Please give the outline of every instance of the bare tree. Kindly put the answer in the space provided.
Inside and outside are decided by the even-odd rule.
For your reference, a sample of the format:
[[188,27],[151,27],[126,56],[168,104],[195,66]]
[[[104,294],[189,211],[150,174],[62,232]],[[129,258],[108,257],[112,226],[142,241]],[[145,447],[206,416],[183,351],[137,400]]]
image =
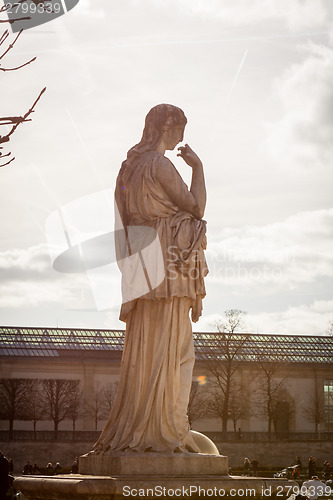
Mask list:
[[[0,164],[0,168],[8,165],[15,160],[15,156],[11,158],[11,152],[4,154],[2,153],[3,147],[1,144],[8,143],[10,139],[20,124],[31,120],[30,115],[34,112],[34,108],[44,92],[46,91],[46,87],[44,87],[27,112],[20,116],[10,116],[0,117],[0,125],[9,127],[9,131],[4,135],[0,135],[0,160],[5,159],[4,163]],[[3,66],[2,62],[4,59],[13,48],[21,35],[23,30],[19,31],[13,41],[9,44],[10,35],[8,30],[5,30],[0,37],[0,46],[3,51],[0,55],[0,71],[6,72],[19,70],[35,61],[37,57],[35,57],[15,67],[7,67]],[[6,4],[0,8],[0,13],[8,11],[8,6]],[[7,20],[4,22],[13,22],[19,19],[9,21]]]
[[[248,396],[242,386],[238,381],[233,381],[232,385],[229,392],[228,417],[232,422],[235,433],[237,429],[237,424],[240,419],[249,415],[250,411],[250,406]],[[206,411],[210,417],[221,419],[223,425],[223,421],[225,408],[224,394],[216,388],[215,388],[208,392],[208,399]]]
[[213,390],[212,387],[208,393],[207,412],[207,416],[214,418],[220,418],[223,425],[223,417],[224,401],[224,397],[223,393],[219,390],[215,388]]
[[55,379],[42,380],[43,392],[45,397],[46,407],[46,412],[48,416],[54,423],[55,440],[57,439],[58,433],[58,428],[61,421],[68,417],[70,411],[71,403],[76,396],[79,386],[79,380]]
[[117,383],[107,383],[101,390],[101,403],[103,418],[108,418],[116,395],[117,389]]
[[316,376],[315,376],[313,389],[307,394],[305,402],[302,405],[302,412],[306,420],[311,423],[315,424],[315,433],[318,438],[318,431],[319,425],[325,421],[326,417],[325,406],[324,393],[322,385],[318,381]]
[[[217,324],[218,331],[215,335],[214,339],[205,347],[205,351],[200,353],[200,358],[203,362],[206,370],[209,375],[211,390],[212,388],[210,408],[211,413],[219,414],[222,421],[222,432],[226,436],[228,419],[230,418],[230,409],[229,409],[232,387],[235,382],[235,375],[242,361],[242,351],[248,337],[246,333],[240,334],[238,331],[244,328],[244,317],[246,313],[240,310],[233,309],[225,311],[226,321]],[[237,332],[237,340],[235,336]]]
[[[0,6],[0,14],[7,13],[10,9],[16,5],[18,5],[27,0],[15,0],[17,1],[13,4],[8,4],[6,3],[2,6]],[[5,23],[13,24],[17,21],[28,20],[30,19],[29,15],[24,17],[8,19],[10,18],[2,19],[0,19],[0,24]]]
[[270,439],[278,407],[284,396],[285,387],[287,379],[286,377],[282,378],[282,379],[278,377],[279,371],[283,365],[281,361],[262,361],[258,359],[260,373],[257,380],[256,397],[254,398],[253,413],[257,417],[267,421],[268,436]]
[[209,415],[207,404],[207,397],[203,393],[199,386],[198,382],[193,382],[191,388],[188,407],[188,418],[191,429],[194,421],[197,421],[202,419]]
[[33,424],[34,439],[36,440],[36,429],[38,421],[45,419],[45,401],[42,394],[41,387],[41,380],[33,380],[31,384],[26,393],[26,398],[24,410],[23,415],[24,420],[30,420]]
[[233,383],[230,394],[229,405],[229,417],[233,424],[234,432],[238,431],[237,430],[237,425],[240,420],[250,415],[250,403],[248,393],[245,389],[242,383],[238,382]]
[[105,419],[105,397],[103,388],[98,388],[94,390],[92,398],[88,399],[85,399],[84,404],[84,415],[92,419],[94,423],[94,430],[97,431],[98,429],[98,425],[99,421]]
[[83,417],[83,391],[79,389],[79,384],[76,389],[73,392],[70,400],[68,409],[67,416],[72,422],[73,440],[75,440],[76,422],[82,415]]
[[27,394],[29,393],[32,383],[32,381],[28,379],[16,378],[2,378],[0,381],[0,418],[9,421],[9,439],[13,439],[13,432],[14,420],[23,418],[25,408],[27,401]]
[[326,332],[328,336],[333,336],[333,320],[331,320],[328,322],[328,326]]

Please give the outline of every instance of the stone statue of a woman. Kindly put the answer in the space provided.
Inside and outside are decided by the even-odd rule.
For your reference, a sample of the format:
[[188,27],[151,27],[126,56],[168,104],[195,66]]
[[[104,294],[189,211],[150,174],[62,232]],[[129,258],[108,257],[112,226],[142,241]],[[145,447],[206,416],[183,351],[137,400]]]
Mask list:
[[[183,139],[184,130],[187,120],[182,110],[172,105],[160,104],[151,109],[146,117],[142,140],[130,149],[117,177],[115,197],[120,217],[127,236],[127,228],[139,227],[153,228],[158,236],[164,277],[155,288],[150,286],[148,292],[139,297],[123,300],[120,317],[126,324],[125,343],[116,398],[107,423],[95,447],[95,451],[113,451],[166,452],[199,451],[189,430],[187,412],[194,360],[194,348],[189,313],[194,323],[199,319],[202,309],[202,300],[205,295],[204,277],[208,272],[204,255],[206,223],[202,220],[206,202],[206,193],[203,166],[199,158],[187,144],[178,148],[180,157],[192,168],[192,181],[190,191],[172,163],[164,155],[166,150],[173,150]],[[127,289],[133,282],[123,275],[123,291],[125,278]]]

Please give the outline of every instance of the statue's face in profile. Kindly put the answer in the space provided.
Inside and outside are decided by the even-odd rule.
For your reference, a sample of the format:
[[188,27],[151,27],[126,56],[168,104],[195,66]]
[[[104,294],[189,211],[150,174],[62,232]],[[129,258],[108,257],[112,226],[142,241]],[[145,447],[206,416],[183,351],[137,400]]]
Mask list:
[[185,124],[181,124],[164,130],[163,135],[164,144],[165,144],[167,150],[173,150],[177,145],[178,144],[183,141],[184,134]]

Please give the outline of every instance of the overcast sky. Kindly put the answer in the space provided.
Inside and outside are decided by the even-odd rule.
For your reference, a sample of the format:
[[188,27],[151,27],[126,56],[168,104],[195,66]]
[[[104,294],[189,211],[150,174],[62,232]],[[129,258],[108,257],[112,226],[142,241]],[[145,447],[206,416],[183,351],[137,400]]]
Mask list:
[[[11,140],[10,148],[16,158],[15,162],[0,170],[1,195],[0,200],[0,324],[18,326],[125,328],[118,318],[120,298],[120,276],[114,263],[109,270],[110,282],[109,291],[98,295],[98,273],[105,274],[102,268],[91,273],[62,273],[53,269],[50,239],[57,215],[78,206],[85,225],[82,229],[72,221],[71,233],[81,241],[113,229],[113,209],[107,198],[114,188],[116,175],[128,149],[140,140],[145,115],[152,106],[165,102],[181,107],[189,119],[184,138],[200,156],[205,168],[208,196],[205,218],[208,224],[207,258],[210,270],[206,283],[207,292],[202,319],[193,327],[197,330],[212,330],[225,310],[235,308],[247,311],[247,331],[268,333],[324,335],[333,314],[333,6],[331,0],[127,0],[80,0],[79,4],[67,14],[45,25],[25,31],[12,51],[3,61],[3,65],[14,66],[36,55],[38,60],[18,72],[0,73],[0,116],[24,114],[45,85],[48,90],[36,107],[32,122],[21,125]],[[188,184],[190,180],[190,170],[175,153],[167,153]],[[110,308],[106,309],[102,299],[110,296]]]

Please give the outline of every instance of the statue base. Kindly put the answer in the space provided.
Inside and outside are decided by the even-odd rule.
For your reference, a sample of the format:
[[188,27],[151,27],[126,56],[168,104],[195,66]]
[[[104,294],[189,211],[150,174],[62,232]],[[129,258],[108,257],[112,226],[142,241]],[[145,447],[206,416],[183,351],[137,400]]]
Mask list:
[[[79,464],[80,474],[75,474],[49,477],[45,476],[30,476],[15,478],[14,487],[23,493],[27,500],[124,500],[128,497],[139,497],[149,500],[163,498],[185,499],[190,497],[194,500],[198,500],[202,497],[222,497],[238,499],[248,497],[257,499],[269,497],[279,499],[289,497],[292,492],[292,488],[298,488],[298,484],[294,481],[286,480],[228,476],[228,458],[217,454],[191,453],[139,453],[131,452],[115,453],[95,453],[91,452],[79,458]],[[206,443],[209,449],[218,453],[216,447]]]
[[211,455],[199,453],[144,453],[126,452],[114,453],[89,453],[79,458],[79,470],[80,474],[84,474],[106,476],[155,476],[159,477],[168,476],[186,476],[217,475],[222,476],[228,474],[228,458],[220,455]]
[[27,500],[124,500],[128,498],[138,497],[150,500],[160,498],[188,499],[197,500],[203,497],[219,497],[239,499],[249,498],[254,499],[286,499],[299,488],[297,482],[291,480],[205,475],[197,477],[177,476],[170,477],[166,476],[130,476],[112,477],[76,475],[72,474],[67,476],[23,476],[15,479],[14,486],[17,490],[22,492]]

